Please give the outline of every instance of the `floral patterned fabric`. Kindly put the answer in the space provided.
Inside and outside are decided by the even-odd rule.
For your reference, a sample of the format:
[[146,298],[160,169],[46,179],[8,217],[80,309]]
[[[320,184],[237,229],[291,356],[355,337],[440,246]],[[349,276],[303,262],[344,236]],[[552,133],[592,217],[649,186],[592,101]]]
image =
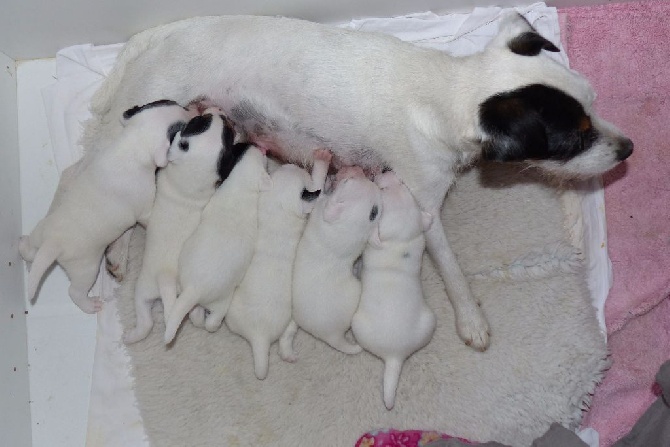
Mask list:
[[[422,447],[434,441],[441,439],[451,439],[455,437],[433,431],[425,431],[415,430],[399,431],[390,429],[388,430],[383,430],[367,433],[360,438],[355,445],[355,447]],[[475,445],[470,442],[461,438],[455,438],[465,443]]]

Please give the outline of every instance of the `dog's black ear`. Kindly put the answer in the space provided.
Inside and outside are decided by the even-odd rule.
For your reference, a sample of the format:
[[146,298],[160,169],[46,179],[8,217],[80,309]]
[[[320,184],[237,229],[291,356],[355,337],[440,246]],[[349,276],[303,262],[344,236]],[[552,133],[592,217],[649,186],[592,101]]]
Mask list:
[[527,31],[515,37],[508,42],[508,48],[514,53],[525,56],[536,56],[543,50],[554,52],[559,52],[560,50],[551,42],[534,31]]
[[482,144],[482,157],[487,160],[501,162],[518,161],[545,158],[548,150],[548,138],[542,118],[539,113],[516,92],[495,95],[480,105],[480,125],[486,136]]
[[182,121],[178,121],[173,123],[169,126],[167,133],[167,137],[171,145],[173,143],[174,139],[178,133],[184,129],[186,125],[186,122]]

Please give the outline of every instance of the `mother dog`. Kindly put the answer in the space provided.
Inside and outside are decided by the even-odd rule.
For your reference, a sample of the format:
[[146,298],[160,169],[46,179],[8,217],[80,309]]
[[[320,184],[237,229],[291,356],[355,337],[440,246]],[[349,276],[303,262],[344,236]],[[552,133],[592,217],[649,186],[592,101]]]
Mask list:
[[[291,162],[310,164],[314,148],[328,148],[334,155],[334,164],[357,165],[372,169],[392,168],[410,189],[424,211],[437,215],[459,168],[481,157],[498,161],[525,161],[563,177],[595,176],[608,170],[632,153],[632,142],[613,126],[596,117],[591,108],[595,94],[585,79],[551,59],[544,51],[559,51],[553,44],[537,34],[523,17],[515,13],[505,15],[499,32],[482,53],[456,58],[438,51],[421,48],[386,35],[358,32],[289,18],[238,16],[195,18],[162,26],[136,35],[125,46],[113,71],[92,100],[93,119],[87,126],[84,143],[90,152],[121,131],[116,116],[131,105],[167,97],[184,104],[197,99],[220,106],[251,142]],[[489,344],[489,328],[450,247],[438,218],[427,233],[427,248],[440,271],[455,312],[458,334],[468,344],[483,351]]]

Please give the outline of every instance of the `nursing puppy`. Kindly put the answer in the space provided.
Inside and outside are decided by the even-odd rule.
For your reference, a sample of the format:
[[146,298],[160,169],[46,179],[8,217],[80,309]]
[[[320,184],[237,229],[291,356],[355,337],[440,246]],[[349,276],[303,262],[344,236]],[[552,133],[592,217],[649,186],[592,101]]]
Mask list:
[[155,169],[166,165],[168,147],[177,132],[193,114],[173,101],[161,100],[126,110],[121,116],[123,129],[118,138],[103,150],[87,156],[77,170],[68,168],[62,175],[68,180],[66,188],[59,188],[47,216],[41,220],[31,234],[20,238],[19,251],[24,260],[32,263],[28,279],[27,296],[32,299],[46,270],[55,262],[61,265],[70,280],[69,294],[74,303],[87,314],[101,310],[102,303],[99,297],[89,297],[88,294],[96,279],[105,248],[125,231],[138,222],[145,224],[149,216],[155,193]]
[[[325,150],[317,150],[311,176],[303,169],[291,164],[285,164],[272,173],[272,189],[261,192],[259,199],[258,234],[254,255],[242,281],[234,293],[225,321],[230,330],[249,340],[253,353],[255,374],[258,379],[264,379],[268,372],[268,358],[270,345],[279,339],[291,320],[292,272],[297,246],[303,231],[308,213],[312,210],[316,199],[323,188],[332,154]],[[280,355],[284,360],[293,361],[293,352],[280,343]]]
[[392,172],[386,172],[374,180],[382,191],[383,212],[379,222],[379,231],[374,234],[363,254],[361,279],[362,291],[359,307],[353,317],[351,327],[356,340],[364,349],[381,358],[385,365],[383,380],[383,397],[386,408],[390,410],[394,405],[396,389],[404,361],[413,353],[427,344],[432,337],[436,322],[435,315],[425,303],[421,286],[420,270],[425,244],[424,232],[431,225],[432,216],[420,210],[410,192]]
[[320,198],[310,216],[297,250],[293,274],[293,319],[282,339],[285,349],[290,348],[298,326],[338,350],[348,354],[355,354],[361,352],[361,347],[346,340],[345,333],[349,330],[352,318],[358,306],[362,286],[352,271],[354,262],[362,253],[367,241],[376,227],[382,209],[381,192],[375,184],[366,178],[360,168],[348,168],[339,172],[334,192],[329,196]]
[[228,176],[236,161],[233,129],[227,124],[226,119],[215,110],[209,110],[203,115],[194,117],[176,137],[168,152],[169,165],[158,174],[156,197],[151,216],[147,225],[146,240],[141,270],[135,287],[136,326],[124,335],[125,343],[134,343],[147,337],[153,326],[151,307],[155,299],[162,298],[166,319],[177,296],[178,260],[183,244],[198,226],[202,211],[220,183]]
[[[592,108],[594,92],[584,77],[551,59],[545,52],[558,50],[555,45],[536,33],[522,16],[510,12],[500,24],[500,31],[483,52],[464,57],[453,57],[435,50],[421,48],[386,35],[353,31],[288,18],[228,16],[190,19],[149,30],[135,36],[127,43],[112,73],[93,99],[94,118],[87,130],[88,142],[113,137],[118,131],[108,117],[138,99],[153,99],[168,94],[185,103],[199,97],[221,107],[254,143],[298,164],[310,159],[312,147],[328,147],[334,155],[333,163],[375,169],[390,167],[409,188],[423,210],[436,217],[460,167],[482,158],[505,162],[526,162],[562,177],[588,177],[606,172],[632,153],[633,143],[614,127],[597,116]],[[489,345],[488,325],[446,239],[442,222],[437,218],[426,234],[428,249],[443,279],[455,312],[457,332],[466,343],[480,350]]]
[[258,232],[258,204],[260,192],[272,188],[272,181],[266,170],[267,160],[262,151],[250,145],[226,180],[216,191],[203,211],[201,219],[195,231],[184,244],[183,249],[179,257],[179,282],[182,290],[166,321],[165,343],[169,343],[174,337],[185,315],[198,305],[210,311],[205,318],[205,328],[211,332],[216,331],[220,326],[228,310],[235,288],[242,280],[253,256]]

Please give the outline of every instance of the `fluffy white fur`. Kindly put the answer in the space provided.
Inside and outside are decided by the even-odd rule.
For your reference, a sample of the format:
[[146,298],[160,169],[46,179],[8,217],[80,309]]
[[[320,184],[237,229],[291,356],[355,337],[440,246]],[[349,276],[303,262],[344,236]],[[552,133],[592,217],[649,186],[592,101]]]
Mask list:
[[[195,230],[200,221],[201,213],[216,190],[216,184],[218,180],[217,161],[222,150],[226,150],[222,145],[222,133],[225,123],[219,115],[214,112],[210,127],[204,133],[182,138],[180,132],[175,138],[168,152],[169,165],[158,173],[156,197],[146,233],[147,237],[140,274],[135,288],[136,326],[124,335],[124,342],[134,343],[146,338],[153,326],[151,311],[152,304],[158,297],[162,299],[165,315],[169,314],[178,293],[178,265],[179,255],[185,242]],[[188,151],[183,151],[179,146],[188,143]]]
[[[270,345],[279,339],[291,320],[292,272],[297,246],[305,226],[306,217],[315,204],[301,199],[303,190],[317,191],[323,188],[331,156],[327,150],[317,150],[311,176],[303,169],[291,164],[285,164],[272,173],[272,189],[261,192],[259,200],[258,233],[254,255],[243,280],[234,293],[225,321],[229,329],[248,340],[253,352],[255,376],[259,379],[267,377]],[[285,360],[292,362],[295,358],[290,345],[280,344],[279,355]]]
[[[117,113],[132,102],[170,95],[185,103],[201,96],[221,107],[246,133],[253,142],[300,164],[309,159],[313,147],[327,147],[334,153],[334,163],[372,168],[384,165],[394,170],[412,192],[422,209],[436,216],[459,168],[481,156],[483,144],[491,138],[479,124],[479,107],[488,97],[532,84],[543,84],[563,91],[582,105],[600,136],[590,149],[564,163],[542,162],[538,164],[560,175],[578,176],[599,174],[618,164],[616,150],[621,147],[624,135],[594,115],[591,104],[595,95],[585,79],[541,53],[532,57],[515,54],[507,47],[510,40],[533,29],[522,17],[513,12],[501,25],[500,34],[480,53],[458,59],[438,51],[420,48],[385,35],[351,31],[299,20],[273,17],[214,17],[186,20],[139,33],[128,42],[109,78],[93,98],[94,119],[87,129],[87,141],[114,137],[120,128],[109,124],[108,114]],[[427,247],[440,272],[456,315],[458,333],[464,341],[477,349],[485,349],[489,344],[488,324],[474,298],[444,232],[443,224],[437,220],[426,233]]]
[[184,244],[182,252],[179,256],[179,282],[182,290],[166,319],[165,343],[172,342],[183,319],[195,306],[199,305],[210,311],[205,320],[205,328],[211,332],[219,328],[228,310],[235,288],[242,280],[252,258],[258,233],[258,203],[260,192],[272,188],[272,181],[266,170],[266,158],[262,151],[253,146],[248,149],[223,183],[216,191],[203,211],[201,219],[195,231]]
[[427,344],[433,335],[436,323],[435,315],[424,301],[421,282],[421,266],[425,243],[424,232],[432,223],[432,216],[420,210],[410,192],[391,171],[374,179],[382,192],[383,211],[379,223],[379,230],[363,252],[361,280],[362,288],[360,304],[352,319],[351,328],[358,343],[366,350],[381,358],[385,365],[383,380],[383,398],[386,408],[390,410],[394,406],[396,389],[404,361],[413,353]]
[[118,137],[104,149],[88,156],[75,168],[66,168],[62,178],[67,187],[59,190],[46,217],[40,221],[30,235],[21,237],[19,245],[19,251],[24,260],[32,263],[28,279],[27,295],[30,300],[34,297],[41,278],[54,261],[61,265],[71,282],[69,294],[74,303],[87,314],[101,310],[102,302],[99,297],[89,297],[88,294],[96,279],[100,263],[106,247],[137,222],[145,223],[150,214],[155,194],[155,169],[167,165],[166,155],[170,144],[168,130],[173,123],[187,121],[192,114],[179,105],[170,104],[144,109],[126,119],[121,111],[114,119],[123,127]]
[[345,333],[349,330],[352,317],[358,307],[361,291],[360,281],[354,277],[352,269],[355,260],[361,255],[367,241],[376,227],[382,210],[381,193],[378,187],[364,176],[362,169],[349,168],[338,173],[338,180],[333,194],[320,198],[310,216],[298,246],[293,273],[293,319],[282,339],[286,347],[291,345],[298,326],[338,350],[348,354],[355,354],[361,351],[361,347],[346,340]]

